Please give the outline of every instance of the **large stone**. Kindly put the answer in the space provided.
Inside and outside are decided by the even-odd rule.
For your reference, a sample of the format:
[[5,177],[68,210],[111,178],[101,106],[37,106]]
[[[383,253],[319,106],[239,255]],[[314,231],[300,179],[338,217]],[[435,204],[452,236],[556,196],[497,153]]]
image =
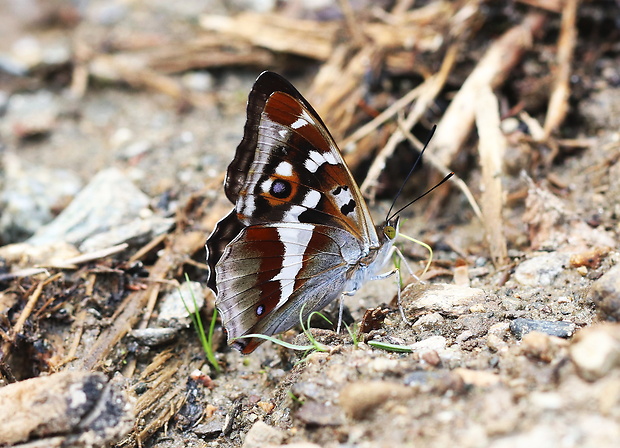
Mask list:
[[577,368],[579,375],[586,380],[590,381],[594,381],[605,376],[613,369],[620,366],[620,324],[600,324],[584,329],[577,333],[572,344],[569,349],[570,355],[573,362]]
[[592,285],[588,294],[588,298],[593,301],[597,309],[599,316],[602,320],[620,322],[620,264],[613,267],[597,280]]

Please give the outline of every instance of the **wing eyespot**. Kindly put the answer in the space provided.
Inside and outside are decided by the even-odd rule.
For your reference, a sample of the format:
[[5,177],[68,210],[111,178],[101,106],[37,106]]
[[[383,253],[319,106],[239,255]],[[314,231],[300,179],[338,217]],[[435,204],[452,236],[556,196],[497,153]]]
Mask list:
[[290,182],[282,179],[275,179],[272,183],[269,192],[272,196],[278,199],[286,199],[291,195],[292,189]]
[[265,307],[263,304],[259,304],[256,308],[256,315],[260,317],[261,316],[263,315],[265,311]]

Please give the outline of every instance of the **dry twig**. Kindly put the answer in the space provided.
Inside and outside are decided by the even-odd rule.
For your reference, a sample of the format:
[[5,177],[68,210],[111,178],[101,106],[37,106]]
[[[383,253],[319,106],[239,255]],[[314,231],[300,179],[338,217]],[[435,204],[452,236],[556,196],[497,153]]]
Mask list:
[[563,11],[561,29],[558,43],[557,68],[555,72],[555,79],[553,89],[550,97],[548,109],[544,125],[545,139],[548,139],[553,132],[560,126],[564,119],[568,110],[568,101],[570,93],[570,79],[572,58],[577,38],[576,23],[576,19],[579,0],[567,0]]
[[480,139],[479,146],[480,162],[482,169],[482,199],[483,221],[490,252],[494,265],[498,268],[508,264],[507,245],[504,233],[504,226],[502,214],[503,203],[502,174],[502,166],[506,145],[505,138],[501,130],[500,123],[499,107],[497,99],[491,89],[481,89],[476,109],[476,125]]
[[474,124],[475,106],[481,88],[489,87],[494,88],[501,84],[519,61],[526,49],[530,48],[534,37],[542,28],[546,21],[546,16],[540,13],[530,13],[521,24],[514,27],[494,42],[455,96],[439,124],[434,138],[429,147],[429,152],[434,152],[440,162],[444,165],[449,166],[470,133]]
[[[438,73],[425,81],[421,87],[419,98],[405,120],[403,126],[404,129],[410,129],[416,124],[444,86],[448,76],[452,69],[456,58],[457,47],[452,45],[449,49],[445,57],[441,68]],[[387,160],[393,153],[399,143],[406,138],[402,131],[398,130],[392,135],[383,149],[382,149],[373,162],[364,181],[361,186],[361,192],[371,199],[374,199],[379,177],[385,166]]]

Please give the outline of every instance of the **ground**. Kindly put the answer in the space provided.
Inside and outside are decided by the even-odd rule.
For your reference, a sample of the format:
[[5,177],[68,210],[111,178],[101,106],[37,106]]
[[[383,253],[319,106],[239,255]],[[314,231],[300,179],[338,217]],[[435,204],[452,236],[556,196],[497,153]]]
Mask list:
[[[8,32],[0,47],[0,97],[2,148],[0,243],[1,412],[1,445],[94,446],[196,447],[313,446],[612,447],[620,438],[620,285],[618,241],[620,208],[618,107],[620,103],[617,6],[601,2],[579,3],[573,22],[569,10],[577,2],[427,2],[412,9],[403,2],[326,2],[321,7],[288,1],[265,16],[271,2],[186,2],[172,9],[163,2],[20,2],[3,3],[0,24]],[[183,307],[174,312],[175,294],[186,273],[194,282],[204,324],[211,322],[215,296],[207,289],[204,242],[216,223],[231,207],[222,191],[223,174],[242,136],[247,96],[257,75],[265,68],[283,73],[313,103],[347,153],[346,158],[361,185],[372,162],[415,112],[406,105],[361,139],[350,136],[418,85],[425,87],[416,104],[428,104],[409,128],[422,141],[434,123],[440,123],[422,164],[404,190],[399,204],[419,196],[451,170],[468,186],[481,209],[480,216],[456,183],[445,185],[403,211],[401,231],[434,247],[431,269],[423,274],[429,252],[402,237],[397,244],[420,279],[403,278],[404,322],[395,303],[397,286],[393,278],[370,283],[345,302],[355,324],[369,308],[383,308],[365,333],[312,329],[326,351],[298,352],[267,342],[248,356],[228,347],[218,321],[213,335],[218,371],[208,362]],[[410,140],[401,137],[380,174],[364,190],[375,221],[379,224],[417,155]],[[72,421],[73,411],[42,411],[49,398],[27,401],[25,395],[82,389],[97,403]],[[480,65],[494,74],[455,115],[450,109]],[[19,414],[63,422],[21,430]],[[96,432],[93,411],[118,402],[97,421],[110,432]],[[299,327],[282,335],[284,340],[308,344]],[[499,63],[485,58],[494,47],[502,49]],[[570,93],[557,104],[552,98],[563,86]],[[377,347],[376,342],[398,345],[407,352]],[[28,380],[50,380],[39,388]],[[520,35],[501,41],[512,30]]]

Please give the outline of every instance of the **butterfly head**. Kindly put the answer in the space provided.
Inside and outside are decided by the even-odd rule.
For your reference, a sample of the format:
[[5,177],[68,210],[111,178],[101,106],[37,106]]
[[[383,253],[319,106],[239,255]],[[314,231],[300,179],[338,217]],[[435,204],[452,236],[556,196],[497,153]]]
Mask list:
[[388,241],[393,241],[398,236],[400,223],[400,217],[397,215],[387,220],[385,224],[382,229],[382,234],[386,237]]

